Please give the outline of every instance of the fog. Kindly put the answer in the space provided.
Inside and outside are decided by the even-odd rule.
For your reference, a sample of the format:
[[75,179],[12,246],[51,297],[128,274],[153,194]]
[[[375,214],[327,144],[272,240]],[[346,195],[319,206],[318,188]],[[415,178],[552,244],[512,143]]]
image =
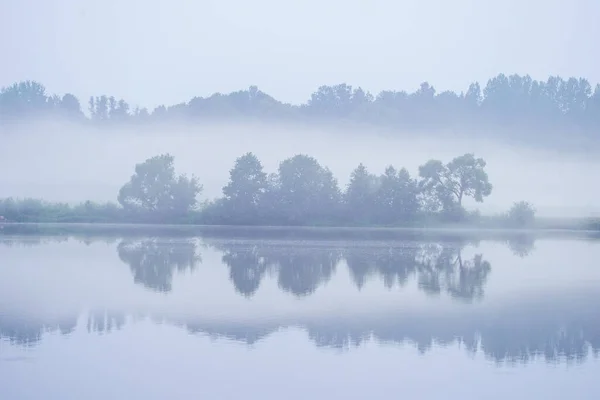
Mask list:
[[600,215],[597,201],[599,189],[594,185],[600,166],[600,161],[582,154],[534,149],[530,146],[510,146],[505,142],[444,134],[426,135],[410,132],[391,132],[364,127],[344,129],[303,125],[222,123],[216,124],[173,125],[121,127],[102,129],[46,121],[24,125],[4,137],[0,153],[0,167],[5,173],[0,176],[0,197],[30,197],[74,203],[86,200],[101,201],[115,201],[119,188],[131,177],[135,164],[157,154],[168,152],[175,156],[175,167],[178,173],[195,174],[205,187],[200,199],[210,199],[220,196],[236,157],[250,151],[257,155],[268,172],[275,172],[280,161],[299,153],[314,156],[321,164],[330,168],[343,188],[348,183],[350,172],[362,161],[372,173],[382,173],[387,165],[406,168],[415,176],[419,165],[432,158],[447,160],[470,151],[485,159],[490,180],[494,186],[492,194],[483,204],[465,203],[468,208],[475,206],[487,215],[505,211],[514,201],[525,200],[535,204],[539,216],[570,217]]
[[62,0],[0,1],[0,36],[0,51],[6,61],[0,65],[0,87],[25,79],[42,81],[50,92],[70,91],[82,100],[105,93],[126,99],[130,104],[151,108],[163,104],[174,104],[218,92],[226,93],[253,85],[285,102],[302,103],[319,85],[345,82],[372,92],[391,89],[416,90],[421,82],[428,81],[440,92],[445,90],[462,91],[473,81],[483,82],[500,72],[527,74],[539,78],[557,74],[561,76],[583,76],[594,82],[600,81],[600,60],[595,39],[600,33],[597,18],[600,13],[600,3],[593,0],[494,0],[484,1],[466,0],[342,1],[309,0],[285,2],[270,0],[241,1],[139,0],[120,1]]

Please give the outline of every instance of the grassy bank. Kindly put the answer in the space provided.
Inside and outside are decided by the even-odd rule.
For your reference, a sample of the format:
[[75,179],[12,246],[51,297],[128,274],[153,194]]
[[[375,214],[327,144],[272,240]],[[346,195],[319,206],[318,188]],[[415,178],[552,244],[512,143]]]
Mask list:
[[216,213],[210,204],[193,211],[182,214],[171,214],[131,212],[116,204],[110,203],[103,204],[87,202],[76,205],[71,205],[64,203],[53,203],[35,199],[6,199],[0,201],[0,215],[4,224],[11,223],[93,224],[195,225],[230,226],[270,226],[293,227],[402,228],[454,229],[459,228],[482,229],[511,229],[520,228],[530,230],[591,230],[600,231],[600,221],[592,218],[573,219],[559,218],[538,218],[526,227],[517,227],[503,215],[493,216],[483,216],[476,213],[467,214],[461,223],[440,220],[434,215],[421,215],[414,220],[393,224],[362,224],[333,217],[329,220],[309,221],[294,224],[284,223],[277,223],[276,219],[266,215],[264,219],[256,218],[251,224],[246,221],[238,221]]

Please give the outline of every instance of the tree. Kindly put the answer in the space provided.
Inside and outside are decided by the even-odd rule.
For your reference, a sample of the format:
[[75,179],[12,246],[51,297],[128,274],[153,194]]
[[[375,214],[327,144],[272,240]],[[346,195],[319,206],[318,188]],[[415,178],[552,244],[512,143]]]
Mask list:
[[95,97],[90,97],[89,104],[89,109],[92,120],[99,121],[104,121],[108,120],[109,116],[109,99],[106,95],[102,95],[102,96],[94,98]]
[[223,189],[223,193],[225,197],[227,212],[237,220],[241,218],[246,220],[255,216],[261,201],[267,189],[267,176],[259,159],[253,153],[249,152],[237,158],[234,167],[230,171],[230,178],[229,182]]
[[281,211],[282,216],[290,223],[295,224],[315,223],[324,222],[337,214],[341,196],[336,180],[329,169],[321,166],[315,158],[304,155],[297,155],[282,162],[278,169],[277,196],[277,203]]
[[385,224],[393,224],[401,222],[407,222],[413,220],[419,209],[419,204],[417,196],[418,192],[417,183],[412,179],[406,169],[397,170],[392,166],[388,166],[379,180],[380,184],[377,191],[376,196],[377,222]]
[[201,192],[202,187],[195,176],[188,178],[184,175],[176,176],[173,165],[174,157],[169,154],[162,154],[148,159],[144,162],[135,166],[135,173],[125,185],[119,190],[118,201],[126,210],[148,213],[154,213],[166,216],[182,215],[194,209],[197,203],[197,195]]
[[530,226],[534,223],[536,210],[531,204],[525,201],[521,201],[513,204],[507,214],[507,220],[510,225],[516,227],[525,227]]
[[438,160],[431,160],[419,167],[419,175],[421,179],[419,185],[423,193],[427,194],[429,200],[436,202],[437,207],[449,213],[463,210],[462,201],[465,196],[472,197],[477,202],[483,202],[483,199],[491,194],[493,186],[489,181],[488,176],[485,171],[486,163],[482,158],[476,158],[471,152],[453,159],[447,165]]
[[306,110],[309,114],[325,117],[335,117],[354,116],[358,113],[360,115],[367,109],[374,99],[372,95],[361,88],[353,89],[352,86],[343,83],[333,86],[321,86],[312,95],[306,106]]
[[33,114],[41,114],[44,112],[49,111],[52,106],[51,97],[47,96],[45,87],[41,84],[35,81],[23,81],[4,88],[0,92],[0,115],[4,115],[8,117],[13,117],[26,118]]
[[369,223],[374,210],[376,194],[380,183],[378,177],[369,173],[366,167],[361,163],[351,174],[350,181],[348,185],[344,196],[347,218],[358,223]]
[[64,112],[66,116],[70,117],[79,118],[83,116],[83,114],[81,110],[81,106],[79,100],[73,94],[67,93],[62,98],[60,102],[60,107]]

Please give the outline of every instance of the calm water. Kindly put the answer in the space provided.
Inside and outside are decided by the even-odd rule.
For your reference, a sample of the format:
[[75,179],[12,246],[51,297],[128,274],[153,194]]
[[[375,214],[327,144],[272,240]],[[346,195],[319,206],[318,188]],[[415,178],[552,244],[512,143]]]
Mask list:
[[375,233],[308,231],[206,231],[198,232],[104,229],[15,229],[5,226],[0,232],[0,399],[313,399],[369,399],[378,398],[443,399],[600,399],[600,264],[600,242],[584,236],[562,237],[524,235]]

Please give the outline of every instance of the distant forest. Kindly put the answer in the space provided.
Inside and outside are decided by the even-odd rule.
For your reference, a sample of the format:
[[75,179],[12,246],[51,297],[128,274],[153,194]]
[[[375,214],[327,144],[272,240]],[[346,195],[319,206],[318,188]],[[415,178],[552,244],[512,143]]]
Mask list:
[[[600,83],[594,87],[584,78],[549,77],[546,81],[538,81],[526,76],[500,74],[490,79],[483,88],[477,83],[472,83],[465,92],[458,93],[451,91],[437,92],[433,86],[424,81],[414,93],[390,90],[374,95],[362,89],[345,84],[319,87],[304,104],[296,105],[282,103],[252,85],[249,89],[227,94],[216,93],[208,97],[195,97],[185,103],[158,106],[153,110],[131,106],[125,99],[118,99],[107,94],[81,100],[72,94],[57,95],[48,93],[43,85],[34,81],[25,81],[3,88],[0,92],[0,121],[6,124],[14,121],[51,116],[98,125],[176,121],[260,120],[312,122],[353,122],[397,129],[426,130],[454,130],[462,132],[477,130],[483,134],[487,128],[493,129],[501,126],[506,132],[524,140],[528,136],[549,139],[551,132],[568,131],[570,136],[576,132],[583,138],[598,139],[600,134]],[[530,135],[522,135],[525,130]]]

